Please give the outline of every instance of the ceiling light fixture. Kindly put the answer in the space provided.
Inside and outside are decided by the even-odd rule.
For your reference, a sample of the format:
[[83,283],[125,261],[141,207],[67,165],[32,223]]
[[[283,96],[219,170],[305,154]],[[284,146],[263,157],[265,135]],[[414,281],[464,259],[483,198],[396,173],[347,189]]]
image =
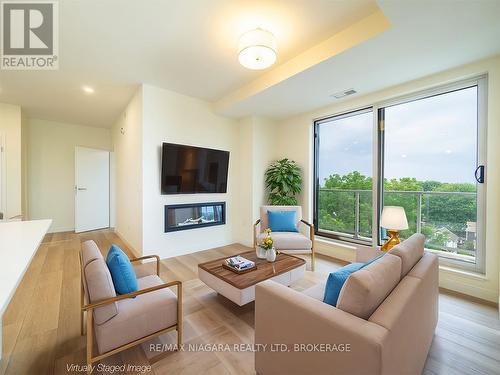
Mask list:
[[277,44],[274,35],[268,31],[258,28],[253,30],[252,30],[245,33],[240,37],[238,55],[239,53],[239,60],[240,64],[249,69],[256,70],[266,69],[275,63],[277,56]]
[[94,93],[96,91],[91,87],[87,86],[83,86],[82,89],[85,93],[90,94]]

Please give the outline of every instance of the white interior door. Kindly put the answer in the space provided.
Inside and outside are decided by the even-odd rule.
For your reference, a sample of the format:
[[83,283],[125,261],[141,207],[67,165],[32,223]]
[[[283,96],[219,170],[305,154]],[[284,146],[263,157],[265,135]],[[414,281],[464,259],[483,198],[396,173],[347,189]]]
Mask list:
[[75,147],[75,233],[109,227],[110,213],[110,187],[109,152],[107,151],[82,147]]

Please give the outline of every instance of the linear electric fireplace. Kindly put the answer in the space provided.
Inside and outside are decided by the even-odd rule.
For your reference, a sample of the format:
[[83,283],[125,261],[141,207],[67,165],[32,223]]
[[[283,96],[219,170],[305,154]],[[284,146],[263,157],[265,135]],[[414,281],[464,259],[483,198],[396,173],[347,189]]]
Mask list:
[[207,203],[180,204],[176,205],[165,205],[165,232],[178,231],[225,224],[225,202],[211,202]]

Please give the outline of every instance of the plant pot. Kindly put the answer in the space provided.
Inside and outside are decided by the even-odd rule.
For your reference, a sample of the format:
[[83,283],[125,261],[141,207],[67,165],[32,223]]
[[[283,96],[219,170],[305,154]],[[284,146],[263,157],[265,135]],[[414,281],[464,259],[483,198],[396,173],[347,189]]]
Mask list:
[[273,246],[273,248],[266,251],[266,260],[269,262],[274,262],[276,259],[276,250]]
[[266,259],[266,253],[267,253],[266,249],[263,248],[259,246],[257,246],[256,249],[256,254],[257,258],[262,259]]

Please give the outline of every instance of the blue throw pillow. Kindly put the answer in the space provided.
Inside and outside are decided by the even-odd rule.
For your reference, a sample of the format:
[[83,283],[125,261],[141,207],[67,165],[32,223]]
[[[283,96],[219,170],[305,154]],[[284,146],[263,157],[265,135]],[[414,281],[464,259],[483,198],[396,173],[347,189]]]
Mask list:
[[118,294],[125,294],[139,290],[138,289],[137,278],[133,267],[128,257],[118,246],[113,244],[108,253],[106,259],[106,263],[110,271],[115,289]]
[[365,266],[365,263],[351,263],[329,274],[324,294],[323,302],[327,303],[333,306],[336,306],[342,288],[348,277],[353,273],[359,270]]
[[273,232],[298,232],[297,228],[296,211],[289,210],[287,211],[275,211],[267,210],[269,227]]

